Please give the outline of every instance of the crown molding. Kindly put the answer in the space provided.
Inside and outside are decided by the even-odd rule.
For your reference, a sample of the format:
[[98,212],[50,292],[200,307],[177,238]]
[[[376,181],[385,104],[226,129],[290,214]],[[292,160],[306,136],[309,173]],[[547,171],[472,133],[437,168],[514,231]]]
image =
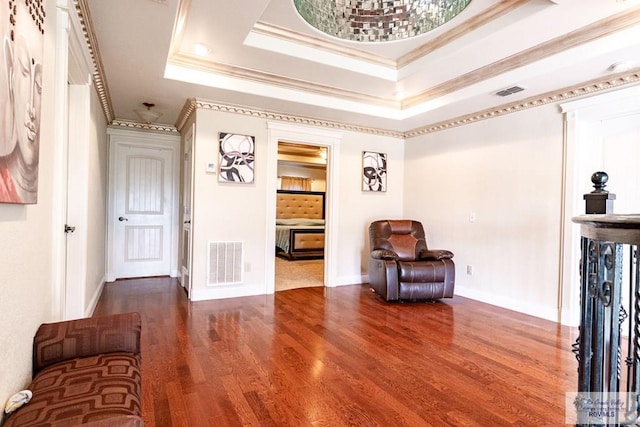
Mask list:
[[293,43],[358,60],[369,62],[381,66],[398,70],[478,28],[500,17],[529,2],[531,0],[505,0],[454,26],[450,29],[435,38],[403,55],[396,60],[356,49],[352,46],[346,46],[338,42],[308,35],[262,21],[257,21],[252,29],[255,33],[284,40]]
[[195,112],[197,107],[195,98],[190,98],[186,100],[186,101],[183,107],[178,116],[176,123],[176,127],[181,133],[186,123],[194,112]]
[[567,50],[612,34],[640,23],[640,8],[633,8],[598,21],[567,34],[550,40],[503,59],[487,65],[428,89],[417,95],[403,100],[402,105],[403,109],[409,108],[477,83],[535,62]]
[[504,15],[529,2],[531,0],[505,0],[489,7],[480,13],[462,22],[424,44],[400,57],[397,61],[396,68],[400,69],[425,56],[482,26]]
[[[96,38],[93,28],[87,0],[73,0],[84,34],[94,67],[93,80],[108,124],[124,128],[132,128],[159,132],[178,133],[197,109],[212,110],[300,124],[400,138],[410,138],[523,110],[640,82],[640,68],[571,87],[528,98],[522,101],[506,104],[444,121],[430,124],[405,132],[369,127],[254,109],[247,107],[220,104],[196,98],[188,98],[174,126],[168,125],[147,124],[123,120],[115,120],[112,104]],[[403,107],[423,102],[435,93],[457,90],[461,87],[493,75],[488,69],[498,66],[501,72],[526,64],[557,53],[558,49],[564,49],[606,36],[640,22],[640,8],[634,8],[574,31],[566,36],[541,44],[522,53],[474,71],[458,79],[447,82],[404,102]],[[297,83],[299,89],[330,95],[340,94],[342,98],[349,98],[343,90],[327,87],[318,87],[308,82],[296,81],[279,76],[268,75],[266,79],[273,77],[272,84],[283,86]],[[434,39],[435,45],[429,44],[412,51],[399,61],[412,61],[407,55],[421,56],[439,47],[436,43],[446,43],[481,24],[470,19],[461,25],[461,34],[445,34],[449,39]],[[218,71],[229,75],[261,81],[264,76],[256,76],[253,70],[242,69],[217,63]],[[493,9],[494,18],[522,5],[527,0],[508,0]],[[357,99],[388,105],[390,100],[353,93]],[[210,64],[192,58],[181,56],[185,61],[208,69]],[[272,27],[258,27],[266,31],[280,31]],[[188,4],[190,0],[182,0],[181,4]],[[184,6],[181,13],[187,13]]]
[[640,84],[640,68],[631,71],[611,76],[607,79],[597,79],[578,85],[527,98],[523,100],[498,106],[447,120],[430,124],[404,132],[323,120],[268,111],[258,110],[247,107],[221,104],[202,99],[192,98],[187,100],[180,114],[176,126],[179,132],[194,112],[199,109],[238,114],[270,120],[276,120],[298,124],[393,137],[396,138],[407,139],[510,114],[532,108],[615,89],[628,85]]
[[279,26],[262,21],[257,21],[252,28],[252,32],[274,38],[320,50],[333,54],[341,55],[349,58],[367,62],[397,70],[397,61],[389,58],[364,51],[356,49],[352,46],[346,46],[332,40],[328,40],[308,35]]
[[400,103],[397,99],[374,96],[365,93],[332,86],[314,83],[304,80],[291,78],[286,76],[218,62],[205,60],[192,54],[186,54],[181,52],[173,55],[167,62],[173,65],[198,70],[208,73],[219,74],[232,78],[246,80],[277,87],[293,90],[298,90],[309,93],[357,102],[362,102],[392,108],[400,108]]
[[99,50],[98,43],[96,38],[88,5],[86,0],[74,0],[76,12],[80,20],[87,45],[93,64],[93,70],[92,75],[94,83],[107,123],[111,123],[115,118],[107,82]]
[[284,114],[272,111],[259,110],[248,107],[216,103],[217,102],[196,98],[189,98],[185,104],[179,118],[177,128],[181,129],[185,124],[193,112],[197,110],[205,110],[243,115],[260,118],[267,120],[274,120],[298,124],[348,131],[372,134],[399,138],[403,138],[403,133],[398,131],[362,126],[295,115]]
[[129,129],[144,130],[164,133],[175,134],[179,134],[179,130],[175,126],[158,124],[149,124],[138,122],[122,120],[113,120],[110,124],[110,126],[121,128],[127,128]]
[[631,84],[635,84],[640,82],[640,67],[633,71],[625,73],[621,73],[605,80],[600,79],[587,82],[583,84],[574,86],[532,97],[519,101],[499,106],[448,120],[435,123],[403,133],[403,138],[410,138],[447,129],[501,116],[531,108],[564,101],[573,98],[590,95],[598,92],[610,90]]

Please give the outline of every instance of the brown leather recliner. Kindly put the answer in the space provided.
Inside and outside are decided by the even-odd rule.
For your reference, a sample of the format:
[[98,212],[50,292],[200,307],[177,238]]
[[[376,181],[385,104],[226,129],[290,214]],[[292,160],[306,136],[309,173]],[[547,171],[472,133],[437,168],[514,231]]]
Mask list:
[[368,270],[369,276],[369,283],[372,289],[387,301],[410,300],[429,300],[453,297],[455,273],[455,267],[452,259],[453,253],[447,250],[428,250],[423,226],[420,222],[411,220],[380,220],[372,222],[369,228],[370,247],[371,251]]

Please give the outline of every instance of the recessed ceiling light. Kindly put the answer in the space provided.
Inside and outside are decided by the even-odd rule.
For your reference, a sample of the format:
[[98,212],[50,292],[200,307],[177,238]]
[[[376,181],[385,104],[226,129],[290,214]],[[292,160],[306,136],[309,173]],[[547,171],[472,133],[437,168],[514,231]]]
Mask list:
[[393,92],[393,96],[397,99],[399,100],[402,99],[407,96],[407,92],[403,90],[398,90]]
[[211,51],[211,49],[206,45],[202,43],[195,43],[193,46],[193,53],[199,56],[203,57],[208,55]]

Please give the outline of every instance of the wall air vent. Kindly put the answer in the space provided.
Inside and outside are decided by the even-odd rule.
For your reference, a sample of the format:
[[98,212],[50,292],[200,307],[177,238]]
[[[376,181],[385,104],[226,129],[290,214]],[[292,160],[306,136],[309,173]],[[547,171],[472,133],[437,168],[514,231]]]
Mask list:
[[520,92],[524,90],[525,90],[525,88],[517,85],[512,87],[500,90],[501,91],[496,92],[496,95],[503,97],[508,96],[512,94]]
[[207,286],[228,285],[242,283],[243,249],[243,242],[209,242],[208,249]]

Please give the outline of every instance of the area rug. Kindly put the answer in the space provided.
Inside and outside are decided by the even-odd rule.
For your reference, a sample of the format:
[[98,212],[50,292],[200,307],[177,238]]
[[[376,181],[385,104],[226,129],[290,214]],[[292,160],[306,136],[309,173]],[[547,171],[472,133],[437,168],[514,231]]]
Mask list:
[[275,290],[278,291],[298,288],[324,286],[324,262],[322,259],[318,260],[303,260],[289,261],[276,257],[275,260]]

